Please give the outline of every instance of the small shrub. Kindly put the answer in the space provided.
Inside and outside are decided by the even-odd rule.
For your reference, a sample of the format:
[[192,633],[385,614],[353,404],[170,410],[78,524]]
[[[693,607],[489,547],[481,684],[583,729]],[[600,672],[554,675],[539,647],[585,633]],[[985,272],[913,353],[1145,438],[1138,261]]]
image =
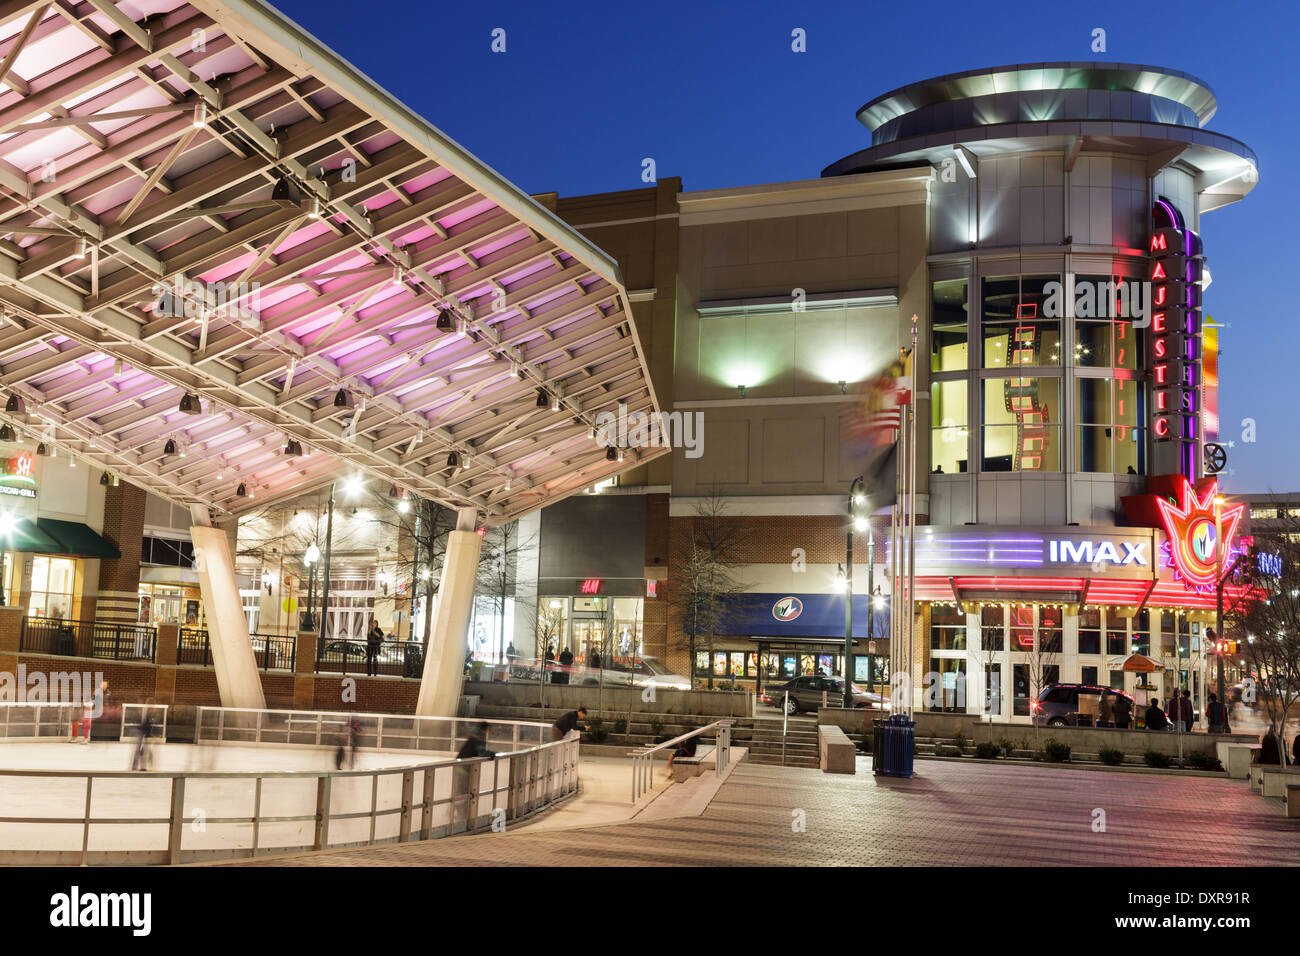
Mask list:
[[1001,749],[999,745],[989,742],[983,742],[976,745],[976,757],[984,759],[995,759],[999,757],[1001,753]]
[[959,731],[954,736],[953,740],[955,745],[959,751],[964,751],[969,744],[968,739]]
[[614,732],[619,735],[625,735],[627,731],[628,723],[627,719],[622,717],[615,719],[613,726]]
[[1122,764],[1125,756],[1123,752],[1114,748],[1104,748],[1099,751],[1099,757],[1102,762],[1109,766],[1118,766]]
[[1070,760],[1071,752],[1070,746],[1053,738],[1048,738],[1044,745],[1044,751],[1046,758],[1049,762],[1067,762]]
[[1153,750],[1146,750],[1143,755],[1143,759],[1148,767],[1162,769],[1169,768],[1172,763],[1171,758],[1166,754],[1162,752]]
[[[649,724],[652,736],[658,738],[663,736],[665,727],[664,721],[658,716],[652,716],[649,721]],[[665,737],[664,739],[669,739]]]
[[1017,749],[1017,745],[1007,737],[1003,736],[995,743],[1002,752],[1004,756],[1011,756],[1012,752]]
[[602,718],[598,717],[591,717],[587,719],[588,728],[587,735],[590,742],[596,744],[601,744],[608,738],[609,732],[604,727],[604,722]]
[[1194,751],[1187,754],[1186,760],[1188,765],[1194,769],[1220,772],[1224,769],[1218,757],[1210,752]]

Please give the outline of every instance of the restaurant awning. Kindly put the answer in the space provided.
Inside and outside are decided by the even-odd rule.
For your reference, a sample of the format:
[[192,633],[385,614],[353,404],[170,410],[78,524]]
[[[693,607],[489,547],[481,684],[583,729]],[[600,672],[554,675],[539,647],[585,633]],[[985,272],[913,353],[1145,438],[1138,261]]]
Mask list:
[[13,551],[31,552],[45,554],[59,553],[60,545],[35,523],[26,518],[17,520],[13,529],[4,542],[6,548]]
[[38,518],[36,523],[39,530],[47,537],[57,543],[56,549],[42,552],[46,553],[88,558],[95,558],[115,560],[122,557],[120,550],[114,545],[84,523],[45,518]]

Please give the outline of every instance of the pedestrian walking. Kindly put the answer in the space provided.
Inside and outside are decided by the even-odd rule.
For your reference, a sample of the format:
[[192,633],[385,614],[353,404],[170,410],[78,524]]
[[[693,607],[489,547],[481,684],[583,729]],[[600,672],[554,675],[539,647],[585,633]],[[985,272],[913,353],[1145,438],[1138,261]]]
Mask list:
[[579,723],[587,718],[587,711],[585,707],[580,707],[576,710],[568,712],[563,715],[551,726],[551,741],[558,741],[564,739],[570,731],[587,729]]
[[1160,706],[1159,699],[1153,697],[1149,706],[1145,714],[1145,725],[1147,730],[1165,730],[1169,728],[1170,724],[1167,715]]
[[1113,709],[1115,726],[1119,729],[1129,729],[1132,717],[1132,700],[1126,695],[1117,693]]
[[574,657],[570,649],[566,646],[561,653],[559,657],[559,663],[566,668],[572,665]]
[[545,654],[545,662],[555,662],[555,655],[553,645],[548,644]]
[[1114,723],[1114,695],[1107,692],[1103,692],[1098,703],[1098,727],[1113,727]]
[[602,660],[598,650],[593,650],[590,656],[589,666],[594,669],[599,670],[602,666]]
[[1183,732],[1190,732],[1195,721],[1195,711],[1192,703],[1189,689],[1183,689],[1181,698],[1178,698],[1178,718],[1181,722],[1181,728]]
[[366,660],[366,676],[378,676],[378,658],[384,634],[374,617],[370,618],[370,627],[367,633]]
[[1254,752],[1252,763],[1257,765],[1270,766],[1279,766],[1283,765],[1282,755],[1278,745],[1277,738],[1270,730],[1260,736],[1260,749]]
[[359,749],[359,743],[362,731],[362,725],[358,717],[352,717],[349,722],[349,768],[355,768],[357,761],[357,756]]
[[517,658],[517,653],[512,641],[510,642],[507,648],[506,655],[508,660],[512,662]]
[[1292,761],[1293,765],[1300,766],[1300,732],[1293,738],[1292,753]]
[[1206,713],[1209,734],[1220,734],[1229,732],[1227,710],[1224,704],[1218,700],[1216,693],[1210,692],[1208,696],[1208,703]]

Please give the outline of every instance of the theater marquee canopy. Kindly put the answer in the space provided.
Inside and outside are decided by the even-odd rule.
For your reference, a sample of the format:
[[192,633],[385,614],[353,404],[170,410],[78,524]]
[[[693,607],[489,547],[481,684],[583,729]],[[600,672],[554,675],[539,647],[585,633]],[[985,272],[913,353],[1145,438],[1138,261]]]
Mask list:
[[600,411],[658,410],[624,288],[611,259],[271,8],[255,1],[0,2],[0,377],[6,421],[51,452],[67,452],[178,503],[237,513],[359,472],[383,484],[502,522],[666,451],[630,449],[612,461],[589,435]]

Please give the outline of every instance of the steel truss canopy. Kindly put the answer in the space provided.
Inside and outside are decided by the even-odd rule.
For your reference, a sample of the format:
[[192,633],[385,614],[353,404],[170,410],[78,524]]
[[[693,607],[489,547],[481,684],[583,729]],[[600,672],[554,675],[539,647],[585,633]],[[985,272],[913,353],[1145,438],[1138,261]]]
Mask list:
[[611,456],[590,435],[599,413],[659,411],[625,291],[614,261],[274,10],[254,0],[0,2],[0,398],[9,408],[0,418],[51,450],[69,452],[172,501],[234,514],[356,474],[455,508],[476,508],[488,523],[503,522],[668,451],[635,447]]

